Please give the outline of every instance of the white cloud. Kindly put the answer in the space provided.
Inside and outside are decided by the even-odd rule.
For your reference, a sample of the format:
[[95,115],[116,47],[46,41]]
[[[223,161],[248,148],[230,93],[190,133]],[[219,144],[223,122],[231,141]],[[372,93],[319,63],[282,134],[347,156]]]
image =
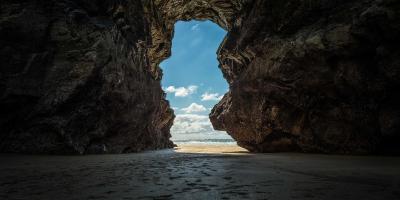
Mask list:
[[213,139],[211,138],[219,139],[223,139],[230,138],[225,132],[219,131],[215,131],[213,128],[208,116],[207,115],[189,114],[178,114],[175,118],[174,123],[171,129],[171,133],[174,139],[182,140],[193,139]]
[[223,95],[219,95],[219,93],[209,93],[208,92],[204,93],[201,97],[202,97],[201,101],[218,101],[222,99],[223,97]]
[[209,132],[213,131],[213,129],[208,117],[208,116],[204,115],[190,114],[180,114],[175,116],[177,117],[175,118],[173,127],[171,128],[171,132],[179,134],[194,133],[200,133]]
[[196,31],[200,30],[199,25],[200,24],[196,24],[192,26],[191,29],[192,31]]
[[180,87],[176,88],[175,86],[170,86],[164,89],[168,93],[175,93],[173,94],[177,97],[185,97],[196,92],[199,86],[191,85],[186,88],[187,87]]
[[182,108],[181,110],[187,113],[189,113],[202,112],[207,110],[203,105],[195,104],[197,103],[192,103],[192,104],[185,108]]

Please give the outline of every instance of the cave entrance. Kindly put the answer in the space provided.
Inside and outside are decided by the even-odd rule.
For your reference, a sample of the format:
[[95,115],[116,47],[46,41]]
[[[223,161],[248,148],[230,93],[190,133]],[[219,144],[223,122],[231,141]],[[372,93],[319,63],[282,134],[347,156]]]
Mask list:
[[193,20],[187,22],[181,21],[175,22],[174,35],[172,42],[172,56],[159,64],[163,71],[162,85],[172,108],[176,116],[174,123],[171,129],[172,141],[179,146],[186,145],[236,145],[236,143],[226,132],[214,130],[209,119],[208,115],[213,107],[221,100],[223,95],[228,91],[228,85],[222,74],[221,70],[218,68],[217,51],[227,32],[216,24],[210,21],[199,21]]

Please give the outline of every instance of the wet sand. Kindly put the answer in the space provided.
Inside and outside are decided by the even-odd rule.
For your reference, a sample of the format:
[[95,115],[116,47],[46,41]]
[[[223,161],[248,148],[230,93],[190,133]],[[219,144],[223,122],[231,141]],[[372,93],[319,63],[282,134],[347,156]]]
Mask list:
[[260,199],[278,200],[290,199],[358,199],[362,200],[377,199],[400,199],[400,159],[395,157],[337,156],[287,153],[281,154],[252,154],[234,146],[213,146],[209,147],[194,145],[183,145],[174,150],[165,150],[135,154],[113,155],[59,156],[37,156],[0,154],[0,199],[41,199],[61,199],[159,199]]

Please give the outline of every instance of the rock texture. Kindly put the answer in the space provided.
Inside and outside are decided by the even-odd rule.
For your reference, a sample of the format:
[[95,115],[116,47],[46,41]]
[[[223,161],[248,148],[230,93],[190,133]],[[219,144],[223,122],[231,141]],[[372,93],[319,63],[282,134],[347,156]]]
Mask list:
[[400,2],[390,0],[332,1],[286,0],[282,1],[258,0],[253,3],[248,15],[233,27],[219,51],[220,67],[230,85],[230,91],[212,111],[210,117],[215,129],[225,130],[243,147],[255,152],[267,152],[290,151],[362,154],[376,152],[399,152],[400,136],[400,96],[399,91],[400,71],[400,50],[399,46],[400,24]]
[[153,0],[149,1],[144,1],[146,13],[146,17],[148,20],[150,25],[151,43],[148,47],[148,56],[151,61],[150,66],[154,79],[161,79],[162,73],[158,65],[163,60],[169,57],[171,53],[171,49],[173,32],[175,22],[180,20],[184,21],[191,20],[210,20],[219,25],[226,30],[230,30],[235,22],[246,12],[246,6],[252,3],[252,0],[231,0],[227,1],[215,0],[193,0],[189,1],[185,0]]
[[221,69],[230,86],[230,90],[211,112],[210,119],[217,130],[226,130],[241,146],[254,152],[291,151],[358,154],[388,152],[400,152],[400,111],[399,76],[400,50],[398,46],[400,31],[400,2],[395,0],[229,0],[107,0],[60,0],[38,1],[3,0],[0,6],[0,152],[52,153],[119,153],[172,147],[169,130],[175,117],[159,84],[163,73],[157,65],[170,55],[173,26],[177,20],[211,20],[228,30],[228,34],[218,52]]
[[88,0],[48,1],[24,1],[4,0],[0,6],[0,108],[1,112],[0,127],[0,152],[50,153],[66,153],[70,154],[135,152],[143,150],[172,147],[169,130],[175,115],[166,100],[159,81],[152,78],[148,65],[149,61],[146,55],[146,43],[149,39],[148,28],[144,15],[143,6],[140,1],[98,1]]

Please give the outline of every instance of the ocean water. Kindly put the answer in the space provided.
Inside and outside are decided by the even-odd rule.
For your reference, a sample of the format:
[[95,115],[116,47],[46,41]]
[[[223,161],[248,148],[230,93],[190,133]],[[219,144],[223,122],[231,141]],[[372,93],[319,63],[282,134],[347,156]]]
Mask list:
[[201,145],[237,145],[236,141],[232,139],[199,139],[195,140],[191,139],[189,140],[173,140],[174,143],[178,145],[190,144]]

